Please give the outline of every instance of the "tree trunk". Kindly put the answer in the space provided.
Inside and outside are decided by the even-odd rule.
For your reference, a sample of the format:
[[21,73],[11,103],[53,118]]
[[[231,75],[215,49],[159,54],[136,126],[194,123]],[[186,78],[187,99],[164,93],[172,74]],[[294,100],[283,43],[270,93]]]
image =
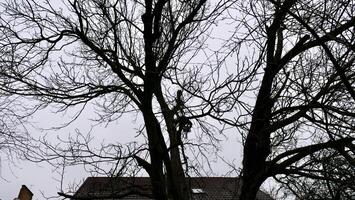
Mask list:
[[[151,114],[145,114],[144,117],[149,143],[149,150],[151,161],[151,165],[152,169],[149,173],[153,188],[153,194],[156,199],[163,200],[167,199],[182,200],[189,200],[190,193],[188,189],[183,170],[182,165],[180,158],[179,150],[178,146],[170,150],[170,155],[165,143],[160,127],[159,123],[152,112],[146,112]],[[164,167],[163,163],[165,164],[166,174],[163,173],[163,169]]]
[[154,196],[157,199],[167,200],[166,184],[165,177],[163,171],[163,151],[160,137],[157,128],[157,124],[156,120],[154,116],[145,114],[144,117],[149,144],[149,151],[151,164],[151,168],[150,169],[146,169],[150,177],[151,182]]
[[[241,188],[240,200],[254,200],[256,199],[256,195],[261,185],[266,179],[267,177],[265,169],[266,168],[265,164],[256,164],[261,162],[261,157],[257,158],[258,157],[254,157],[255,161],[257,159],[260,161],[254,163],[253,166],[245,167],[244,168],[243,174],[241,178],[242,187]],[[244,166],[248,166],[246,163]],[[266,163],[264,162],[266,161],[262,162],[260,163]],[[248,154],[251,155],[253,154]]]
[[243,176],[242,181],[242,188],[240,198],[240,200],[254,200],[256,199],[256,195],[261,185],[260,182],[263,182],[260,180],[256,180],[252,177],[248,176]]
[[[155,94],[162,110],[163,115],[166,125],[169,136],[170,144],[168,151],[170,158],[165,160],[164,161],[166,168],[167,173],[168,191],[170,197],[171,195],[171,199],[182,200],[190,200],[190,191],[186,180],[182,162],[180,149],[182,145],[181,137],[181,133],[178,133],[177,127],[177,123],[174,117],[176,111],[171,110],[165,100],[161,91],[163,91],[161,87],[161,80],[155,86]],[[155,80],[159,80],[157,77]]]
[[[242,186],[241,189],[240,200],[256,200],[256,195],[262,183],[266,180],[267,176],[267,164],[266,159],[270,152],[269,149],[270,145],[268,141],[268,137],[263,139],[263,137],[259,137],[258,139],[253,138],[255,133],[249,133],[244,148],[243,171],[241,179]],[[260,132],[257,134],[266,134]]]
[[166,166],[170,168],[171,169],[166,171],[170,172],[168,178],[169,183],[173,194],[175,194],[176,195],[173,199],[180,200],[189,200],[190,198],[190,193],[185,176],[183,169],[182,163],[181,161],[179,147],[175,144],[172,145],[177,147],[172,148],[170,152],[171,159],[170,166]]
[[243,165],[242,178],[242,186],[241,191],[240,200],[255,200],[257,191],[258,191],[262,183],[266,180],[267,176],[267,163],[266,159],[270,153],[270,133],[271,135],[270,128],[271,110],[273,106],[273,101],[270,96],[271,96],[271,89],[272,81],[275,75],[269,67],[266,71],[264,76],[262,82],[253,112],[251,126],[244,145]]

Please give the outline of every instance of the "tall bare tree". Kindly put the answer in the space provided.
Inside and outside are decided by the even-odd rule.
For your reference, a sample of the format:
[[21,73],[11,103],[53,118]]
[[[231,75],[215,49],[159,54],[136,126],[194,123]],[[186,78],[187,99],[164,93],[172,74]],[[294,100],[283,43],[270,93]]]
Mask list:
[[[355,31],[354,1],[337,1],[329,0],[325,1],[307,0],[251,0],[235,4],[235,13],[230,15],[235,23],[237,31],[227,44],[236,52],[239,62],[237,66],[239,77],[244,76],[245,80],[240,88],[248,88],[238,93],[237,104],[239,118],[235,120],[221,118],[224,121],[239,128],[244,135],[244,148],[242,176],[242,189],[240,199],[245,200],[254,200],[257,192],[262,183],[269,177],[292,176],[328,180],[324,173],[315,177],[314,166],[321,160],[325,160],[328,155],[320,152],[334,150],[338,152],[350,166],[354,167],[354,136],[355,98],[354,91]],[[246,96],[255,96],[255,102],[245,105],[251,99],[245,99]]]
[[[206,81],[211,79],[198,73],[202,70],[215,70],[208,62],[203,66],[195,67],[189,63],[203,49],[209,28],[224,5],[223,1],[213,6],[209,6],[206,0],[178,1],[156,0],[124,0],[73,0],[53,2],[48,0],[38,1],[33,0],[21,1],[9,0],[1,4],[2,8],[0,22],[0,44],[1,52],[0,89],[8,93],[31,97],[43,108],[49,105],[56,105],[60,112],[76,106],[84,107],[93,100],[100,110],[99,121],[104,122],[114,121],[127,111],[140,113],[144,121],[144,133],[147,139],[147,145],[129,152],[125,155],[120,155],[123,151],[118,150],[113,158],[117,160],[131,158],[149,174],[153,188],[153,194],[156,199],[174,199],[185,200],[190,198],[190,192],[185,178],[187,169],[182,163],[186,159],[184,151],[183,135],[190,131],[192,125],[202,123],[198,119],[205,116],[213,109],[214,105],[203,103],[187,106],[190,93],[198,94],[208,90],[211,98],[217,94],[218,89],[210,89]],[[70,140],[71,150],[83,150],[84,154],[93,152]],[[229,80],[213,82],[213,86],[225,85]],[[149,161],[139,155],[141,151],[148,152]],[[61,153],[54,155],[60,157],[67,154]],[[204,124],[205,131],[212,131]],[[36,157],[28,155],[29,160]],[[213,101],[219,102],[216,97]]]

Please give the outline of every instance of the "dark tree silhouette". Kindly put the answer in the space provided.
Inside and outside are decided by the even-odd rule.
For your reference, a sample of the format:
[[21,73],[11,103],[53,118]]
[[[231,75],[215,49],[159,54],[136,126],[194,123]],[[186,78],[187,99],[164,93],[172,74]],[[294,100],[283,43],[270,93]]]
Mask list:
[[[147,139],[147,144],[123,151],[121,146],[106,146],[98,153],[93,152],[87,144],[88,138],[80,139],[80,135],[67,141],[70,147],[66,150],[56,149],[56,145],[51,146],[46,141],[42,141],[47,147],[44,153],[52,152],[49,158],[41,157],[41,153],[26,155],[29,160],[38,161],[65,158],[66,163],[95,163],[89,159],[101,158],[100,162],[116,160],[118,164],[132,163],[132,159],[149,174],[153,188],[153,194],[156,199],[175,199],[184,200],[190,198],[190,192],[185,178],[189,165],[183,165],[182,158],[187,159],[181,137],[190,131],[193,121],[197,124],[203,123],[200,119],[213,109],[213,105],[201,103],[189,107],[187,102],[192,93],[197,94],[207,91],[212,96],[216,95],[217,89],[209,89],[208,84],[209,77],[200,75],[202,65],[198,67],[189,64],[193,56],[199,56],[208,35],[208,30],[226,3],[221,2],[211,6],[204,0],[181,1],[153,0],[138,1],[100,0],[73,0],[53,2],[48,0],[40,1],[31,0],[25,1],[14,1],[10,0],[2,3],[0,26],[1,69],[0,89],[10,94],[31,97],[43,108],[50,104],[59,107],[58,112],[65,111],[70,108],[80,106],[84,109],[88,103],[95,102],[99,109],[99,121],[107,123],[115,120],[125,113],[132,112],[140,113],[144,121],[144,133]],[[202,70],[213,71],[213,67],[206,62]],[[205,122],[204,129],[209,135],[213,129]],[[221,84],[226,84],[224,80],[212,83],[217,87]],[[108,155],[107,149],[116,152]],[[147,153],[148,157],[143,157],[142,152]],[[82,112],[80,110],[73,120]]]
[[[235,127],[244,137],[244,147],[241,194],[240,200],[254,200],[261,185],[267,178],[272,177],[292,188],[291,182],[284,181],[299,177],[305,180],[334,181],[326,171],[332,168],[322,164],[327,158],[340,160],[354,167],[354,112],[355,94],[354,90],[355,32],[354,2],[350,0],[251,0],[220,3],[210,8],[206,0],[182,1],[151,0],[141,1],[81,1],[77,0],[61,2],[64,9],[48,2],[27,1],[8,1],[2,5],[0,46],[2,58],[1,78],[0,89],[10,94],[32,97],[45,106],[50,104],[60,106],[59,112],[80,105],[84,107],[93,100],[100,109],[100,122],[114,121],[124,113],[133,112],[140,113],[144,121],[144,133],[148,144],[140,146],[130,146],[125,153],[120,146],[104,146],[98,154],[88,147],[89,138],[67,141],[70,147],[64,154],[54,153],[52,158],[43,159],[65,158],[67,162],[90,164],[116,160],[119,166],[136,164],[145,169],[151,178],[155,199],[190,199],[189,189],[185,180],[189,162],[184,150],[186,146],[185,135],[195,127],[203,129],[203,138],[209,138],[214,145],[214,130],[203,117],[210,117],[225,125]],[[191,61],[207,51],[206,44],[212,26],[222,11],[226,11],[223,16],[236,28],[233,36],[226,41],[225,48],[215,51],[214,60],[209,57],[199,64]],[[29,155],[28,159],[39,160],[35,156]],[[236,66],[230,61],[231,57],[237,61]],[[49,149],[58,152],[53,146],[48,145]],[[145,158],[143,153],[148,153],[149,161]],[[117,171],[125,171],[120,166]],[[230,66],[236,67],[231,72]]]
[[[299,176],[304,178],[327,179],[325,175],[316,176],[313,170],[322,170],[317,163],[329,156],[322,151],[336,151],[349,159],[344,159],[350,166],[354,166],[354,110],[355,100],[354,85],[355,37],[354,30],[355,22],[353,1],[273,0],[251,0],[235,5],[235,15],[231,15],[237,26],[237,31],[227,44],[238,54],[240,75],[245,77],[243,84],[247,89],[238,95],[239,97],[256,95],[254,105],[237,104],[240,118],[236,121],[222,119],[238,127],[245,135],[242,175],[243,184],[240,199],[245,200],[254,200],[256,193],[263,182],[269,177],[290,176]],[[239,98],[238,101],[245,103],[245,99]],[[246,52],[253,52],[249,56]]]

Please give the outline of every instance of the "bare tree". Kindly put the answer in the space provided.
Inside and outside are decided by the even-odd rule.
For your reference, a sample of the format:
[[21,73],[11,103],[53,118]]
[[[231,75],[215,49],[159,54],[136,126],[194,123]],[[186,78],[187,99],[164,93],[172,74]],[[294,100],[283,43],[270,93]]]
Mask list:
[[[212,7],[204,0],[183,1],[149,0],[142,1],[138,0],[121,1],[115,0],[69,0],[54,3],[48,0],[40,1],[31,0],[23,1],[14,1],[10,0],[1,4],[2,12],[0,23],[0,44],[1,52],[0,89],[8,93],[30,97],[42,108],[52,104],[58,107],[58,113],[77,106],[83,107],[72,120],[76,118],[91,101],[97,106],[99,117],[98,121],[107,123],[115,120],[125,113],[133,112],[140,113],[144,121],[144,128],[140,131],[146,136],[147,144],[123,151],[120,145],[104,146],[98,154],[88,147],[88,138],[72,138],[67,142],[71,149],[60,151],[53,146],[47,145],[46,153],[50,152],[52,157],[46,158],[36,154],[27,155],[30,160],[38,161],[62,158],[68,163],[76,163],[85,162],[79,158],[93,159],[91,161],[85,160],[86,165],[114,160],[120,166],[133,162],[144,169],[150,176],[155,199],[177,199],[182,200],[190,198],[190,192],[185,179],[188,169],[184,147],[184,135],[188,133],[194,124],[199,125],[213,139],[213,129],[201,119],[213,111],[215,103],[200,103],[188,105],[191,95],[203,94],[213,101],[218,102],[228,97],[221,95],[217,99],[219,88],[234,80],[232,79],[215,81],[210,75],[201,75],[201,70],[212,71],[217,70],[208,61],[197,67],[191,64],[191,60],[203,50],[209,29],[225,4],[221,1]],[[231,108],[219,109],[219,113],[227,112]],[[148,153],[149,161],[143,156],[142,152]]]
[[[249,0],[235,5],[235,9],[230,16],[236,25],[236,31],[234,35],[227,43],[238,57],[237,69],[240,77],[245,77],[245,81],[241,83],[240,88],[248,88],[237,92],[236,106],[239,117],[234,120],[222,117],[222,120],[238,128],[244,135],[244,148],[242,176],[242,189],[240,199],[245,200],[254,200],[256,193],[261,185],[267,178],[284,176],[289,177],[294,176],[313,179],[328,180],[326,174],[315,176],[315,171],[323,168],[313,168],[328,158],[335,159],[340,156],[348,159],[343,159],[349,166],[354,167],[354,128],[355,106],[354,86],[355,36],[354,31],[355,21],[354,12],[355,6],[353,1],[277,0]],[[255,96],[255,103],[251,103],[245,96]],[[339,152],[336,157],[324,152]]]
[[340,199],[352,199],[355,194],[354,181],[354,171],[355,169],[354,164],[350,164],[339,152],[332,150],[325,151],[323,150],[312,155],[307,164],[305,171],[314,178],[310,180],[307,176],[303,177],[302,174],[292,174],[288,176],[278,177],[278,180],[286,190],[286,194],[295,196],[298,199],[327,199],[331,200]]
[[0,102],[0,166],[0,176],[2,176],[1,172],[1,168],[6,164],[12,164],[16,163],[17,159],[20,159],[23,153],[30,151],[30,148],[32,140],[26,128],[27,120],[28,116],[32,113],[27,113],[27,108],[23,106],[22,101],[19,101],[20,97],[13,96],[5,93],[1,93]]

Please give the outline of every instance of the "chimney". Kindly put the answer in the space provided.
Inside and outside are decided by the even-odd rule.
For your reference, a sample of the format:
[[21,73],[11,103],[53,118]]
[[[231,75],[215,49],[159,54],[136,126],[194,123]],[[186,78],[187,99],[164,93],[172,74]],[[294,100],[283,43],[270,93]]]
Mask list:
[[33,193],[24,185],[22,185],[22,186],[19,193],[18,198],[20,200],[32,200]]

